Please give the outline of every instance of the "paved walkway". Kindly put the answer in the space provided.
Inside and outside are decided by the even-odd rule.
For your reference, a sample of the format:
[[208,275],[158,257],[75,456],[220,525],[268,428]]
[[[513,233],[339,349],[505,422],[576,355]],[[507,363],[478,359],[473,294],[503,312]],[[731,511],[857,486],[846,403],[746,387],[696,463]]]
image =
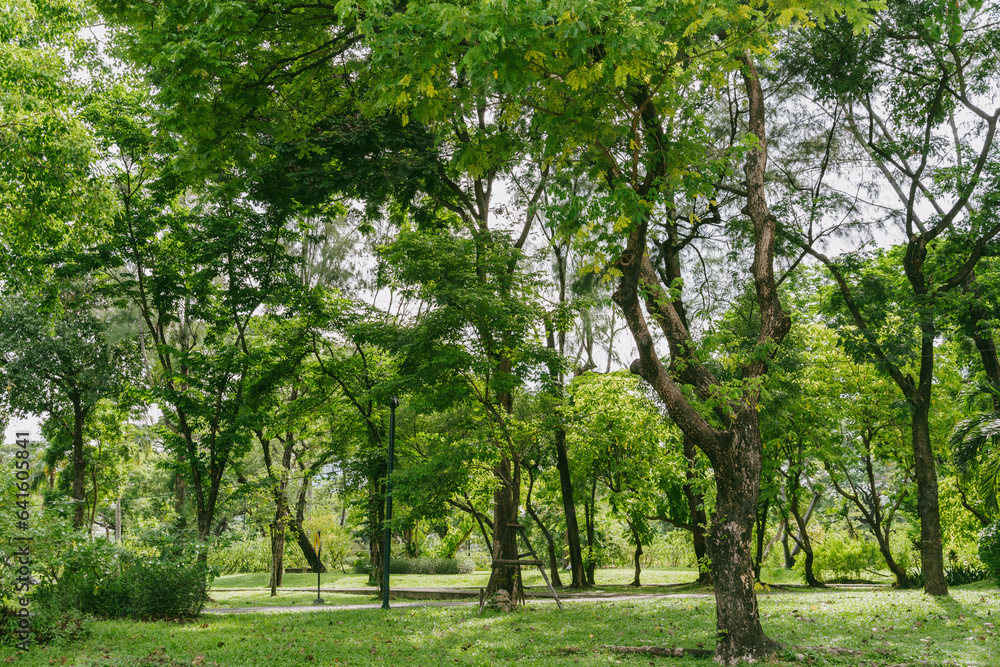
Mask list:
[[[479,589],[438,588],[399,588],[390,590],[394,599],[390,601],[390,608],[421,607],[472,606],[478,605]],[[202,613],[217,614],[273,613],[291,613],[369,609],[381,609],[381,603],[356,604],[302,605],[286,606],[260,606],[204,609]],[[558,593],[560,601],[625,601],[639,599],[682,598],[714,598],[714,593],[641,593],[627,594],[585,590]],[[553,602],[552,596],[543,587],[526,587],[526,599],[533,602]],[[324,588],[321,592],[347,594],[378,595],[378,588]],[[863,590],[884,587],[879,585],[837,584],[829,588],[845,590]],[[778,594],[804,589],[804,586],[773,586],[769,594]],[[270,588],[252,589],[220,589],[214,591],[240,591],[257,590],[270,592]],[[290,588],[281,590],[311,592],[316,588]],[[402,602],[399,598],[426,600],[418,602]]]
[[[202,613],[215,614],[278,613],[292,613],[370,609],[381,609],[381,603],[368,603],[364,604],[333,605],[258,606],[252,607],[217,608],[204,609]],[[666,594],[662,593],[636,594],[584,593],[559,594],[560,601],[626,601],[638,599],[677,598],[712,598],[714,594],[696,593]],[[401,602],[397,600],[390,600],[390,608],[468,606],[477,606],[480,602],[476,601],[447,601]],[[554,600],[548,595],[543,596],[528,595],[528,601],[550,603]]]

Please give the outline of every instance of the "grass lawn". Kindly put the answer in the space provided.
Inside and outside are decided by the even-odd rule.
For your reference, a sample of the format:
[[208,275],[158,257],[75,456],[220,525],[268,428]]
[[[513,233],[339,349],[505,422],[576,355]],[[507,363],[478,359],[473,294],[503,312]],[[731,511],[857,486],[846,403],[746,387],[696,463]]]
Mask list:
[[[10,648],[0,648],[0,663],[21,666],[73,665],[80,667],[151,665],[162,667],[344,665],[601,665],[614,664],[683,666],[715,664],[706,659],[622,655],[605,650],[602,645],[712,647],[714,640],[714,603],[711,599],[671,598],[609,602],[568,601],[562,613],[550,603],[534,602],[511,614],[486,613],[477,618],[475,607],[398,608],[391,610],[334,610],[302,614],[207,615],[192,623],[96,622],[89,638],[62,646],[35,649],[19,655]],[[918,592],[801,591],[760,595],[760,609],[766,632],[789,647],[770,664],[889,665],[977,665],[988,667],[1000,664],[1000,645],[994,624],[1000,616],[1000,590],[972,586],[953,589],[950,598],[935,599]],[[831,646],[855,651],[837,656],[824,650]]]

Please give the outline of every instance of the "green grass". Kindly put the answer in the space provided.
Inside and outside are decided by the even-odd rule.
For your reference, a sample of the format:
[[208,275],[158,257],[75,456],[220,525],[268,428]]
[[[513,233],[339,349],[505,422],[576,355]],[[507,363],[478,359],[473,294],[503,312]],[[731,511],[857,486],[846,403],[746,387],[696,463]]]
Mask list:
[[[166,623],[96,622],[90,638],[63,646],[34,649],[20,656],[10,648],[0,648],[0,663],[29,667],[65,664],[80,667],[251,665],[255,667],[325,665],[608,665],[713,665],[708,660],[619,655],[604,649],[603,645],[713,647],[715,606],[711,599],[669,598],[606,602],[569,601],[562,613],[550,603],[533,603],[511,614],[489,613],[477,618],[475,606],[326,611],[303,614],[263,614],[208,616],[189,624]],[[993,623],[1000,617],[1000,592],[983,586],[953,589],[951,597],[938,600],[918,592],[801,591],[760,595],[760,609],[765,631],[788,647],[770,664],[889,665],[995,665],[1000,646]],[[856,654],[834,655],[824,650],[830,647],[855,650]]]

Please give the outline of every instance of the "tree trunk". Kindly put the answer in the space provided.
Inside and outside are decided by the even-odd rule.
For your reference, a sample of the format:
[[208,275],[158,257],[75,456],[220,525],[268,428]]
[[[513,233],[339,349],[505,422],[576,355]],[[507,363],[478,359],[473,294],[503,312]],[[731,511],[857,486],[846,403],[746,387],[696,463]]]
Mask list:
[[789,547],[789,531],[785,529],[781,540],[783,548],[783,552],[785,565],[785,569],[792,569],[795,564],[795,557],[792,553]]
[[717,619],[717,636],[716,659],[725,666],[743,659],[752,662],[780,647],[766,635],[761,626],[754,589],[753,570],[749,546],[756,513],[762,462],[762,448],[756,410],[750,409],[739,415],[732,431],[731,447],[724,449],[722,459],[713,461],[718,492],[708,543],[712,562],[716,593]]
[[581,542],[571,476],[567,453],[565,429],[561,423],[556,427],[555,440],[557,457],[556,462],[560,477],[561,492],[566,523],[566,538],[570,561],[571,575],[570,587],[579,588],[585,585]]
[[704,507],[704,496],[696,486],[698,477],[695,467],[697,457],[694,443],[686,434],[683,438],[684,455],[687,461],[687,467],[685,472],[686,480],[683,490],[689,506],[690,520],[693,544],[699,574],[698,583],[707,584],[712,584],[711,566],[707,557],[706,527],[708,522]]
[[643,554],[642,544],[638,532],[630,525],[631,532],[635,541],[634,562],[634,578],[631,586],[637,588],[641,587],[640,574],[641,576],[641,557]]
[[[554,440],[556,452],[556,466],[559,473],[562,499],[566,525],[566,539],[570,557],[571,577],[571,587],[578,588],[584,586],[584,578],[582,552],[572,481],[567,452],[565,424],[560,413],[554,428]],[[550,379],[554,389],[553,393],[558,400],[564,401],[563,378],[557,363],[549,367]],[[550,349],[556,350],[555,332],[551,324],[546,321],[547,345]],[[560,293],[562,302],[565,296],[564,275],[560,272]],[[560,331],[560,343],[558,351],[561,355],[563,351],[564,334]],[[560,255],[560,269],[562,264]]]
[[754,523],[755,527],[755,532],[756,550],[753,565],[754,581],[760,581],[760,574],[764,553],[764,543],[768,512],[769,512],[770,499],[766,498],[762,502],[758,500],[757,510]]
[[86,516],[85,465],[83,432],[87,412],[82,408],[80,398],[73,396],[74,420],[72,438],[72,457],[73,473],[72,496],[74,503],[74,517],[73,524],[75,529],[83,528]]
[[368,495],[367,499],[368,519],[369,557],[371,561],[371,568],[367,583],[371,587],[378,587],[381,594],[383,579],[382,573],[384,556],[382,543],[383,539],[385,516],[385,496],[384,491],[386,463],[372,465],[371,475],[368,481]]
[[298,544],[310,568],[314,571],[323,572],[327,571],[314,548],[309,536],[303,526],[308,491],[310,487],[310,477],[306,476],[302,481],[297,500],[295,517],[293,525]]
[[283,560],[285,540],[285,518],[283,514],[279,517],[277,512],[283,512],[283,507],[276,511],[276,516],[271,528],[271,573],[269,585],[271,590],[270,597],[277,597],[277,588],[282,587],[283,569]]
[[911,426],[914,457],[914,465],[918,494],[918,510],[921,526],[920,553],[925,592],[932,595],[947,595],[948,588],[944,573],[944,566],[938,495],[938,487],[935,462],[930,437],[928,413],[929,395],[927,401],[919,401],[913,412]]
[[896,587],[902,589],[909,589],[914,587],[906,572],[895,560],[891,553],[887,535],[883,535],[878,530],[876,537],[880,551],[888,567],[896,578]]
[[540,528],[546,540],[550,566],[550,577],[552,586],[559,587],[563,586],[559,572],[560,560],[557,554],[554,540],[552,534],[540,521],[536,513],[532,512],[532,516],[536,523]]
[[[499,483],[494,493],[493,560],[513,561],[518,560],[517,529],[519,514],[520,465],[518,460],[503,456],[498,464],[494,468],[494,474]],[[524,594],[519,565],[502,563],[493,565],[490,579],[486,588],[486,596],[490,597],[501,589],[507,592],[512,602],[518,603],[523,601]]]
[[559,572],[560,559],[557,556],[554,539],[551,533],[541,520],[530,501],[530,490],[529,496],[526,500],[526,510],[542,533],[546,541],[550,564],[551,582],[552,586],[563,586]]
[[595,538],[595,521],[596,507],[595,503],[596,495],[596,478],[591,482],[590,496],[585,501],[585,519],[588,542],[588,558],[585,569],[586,586],[595,586],[595,578],[596,562],[594,554]]
[[[969,308],[969,322],[967,329],[979,353],[987,379],[995,383],[1000,383],[1000,361],[994,338],[991,329],[991,320],[988,312],[982,303],[981,292],[979,285],[975,280],[975,274],[971,273],[967,284],[963,288],[963,293],[970,294],[975,298]],[[1000,410],[1000,397],[993,397],[993,404],[994,410]]]
[[816,578],[813,570],[814,554],[811,544],[811,540],[806,529],[807,525],[806,523],[807,517],[801,516],[798,505],[797,496],[794,498],[790,498],[790,509],[798,527],[798,535],[796,539],[797,545],[801,547],[802,552],[805,556],[805,577],[807,586],[814,588],[826,587],[825,585]]

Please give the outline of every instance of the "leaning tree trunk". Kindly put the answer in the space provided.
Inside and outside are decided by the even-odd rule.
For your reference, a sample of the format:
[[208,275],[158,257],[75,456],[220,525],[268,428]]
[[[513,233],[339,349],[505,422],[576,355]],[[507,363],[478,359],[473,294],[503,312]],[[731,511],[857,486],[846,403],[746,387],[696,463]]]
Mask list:
[[[814,554],[810,538],[807,531],[807,525],[806,521],[807,517],[803,517],[799,511],[798,499],[794,494],[790,500],[790,510],[798,528],[798,534],[796,541],[805,557],[804,567],[807,586],[814,588],[818,588],[825,587],[825,584],[818,580],[815,576],[813,567],[814,559]],[[817,498],[814,494],[813,501]]]
[[554,538],[552,534],[544,524],[534,508],[531,504],[529,490],[529,496],[526,500],[525,506],[526,510],[542,533],[546,541],[549,558],[551,581],[552,586],[557,587],[563,586],[559,572],[560,559],[557,556]]
[[874,531],[879,549],[888,567],[895,577],[897,589],[908,589],[913,588],[913,584],[906,572],[892,556],[887,536],[883,536],[880,531]]
[[292,525],[301,551],[310,568],[315,572],[317,571],[322,573],[327,571],[314,548],[304,527],[304,518],[308,489],[311,482],[311,475],[304,475],[297,499],[295,520]]

